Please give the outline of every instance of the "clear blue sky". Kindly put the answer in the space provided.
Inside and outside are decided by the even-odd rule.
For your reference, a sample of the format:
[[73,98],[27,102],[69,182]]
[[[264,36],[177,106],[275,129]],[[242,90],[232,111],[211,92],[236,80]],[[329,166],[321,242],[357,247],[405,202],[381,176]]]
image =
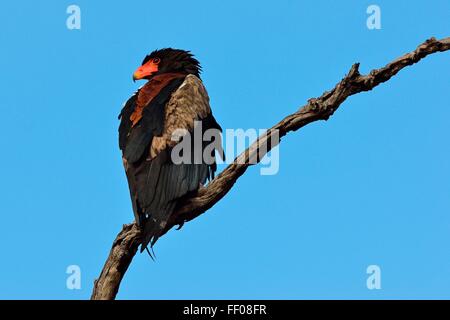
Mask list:
[[[450,1],[232,1],[46,1],[3,1],[0,13],[0,94],[1,126],[0,189],[1,237],[0,298],[81,299],[89,297],[94,279],[98,276],[112,242],[122,225],[134,220],[117,142],[117,116],[123,103],[140,84],[131,82],[131,74],[150,50],[170,46],[192,50],[204,66],[203,80],[209,91],[215,116],[224,128],[267,128],[340,80],[354,62],[361,62],[361,72],[368,72],[409,51],[432,35],[439,38],[450,35]],[[137,254],[123,281],[118,299],[222,298],[450,298],[450,110],[449,106],[450,54],[435,54],[370,92],[351,97],[328,122],[315,123],[284,138],[280,148],[280,172],[275,176],[260,176],[258,167],[251,168],[220,203],[196,220],[166,235],[156,244],[157,263],[153,263],[146,254]],[[82,274],[82,290],[66,289],[66,266],[79,264]],[[66,7],[74,2],[81,7],[81,30],[66,29]],[[366,8],[374,3],[381,7],[382,30],[368,30]],[[367,265],[380,265],[382,290],[366,289]]]

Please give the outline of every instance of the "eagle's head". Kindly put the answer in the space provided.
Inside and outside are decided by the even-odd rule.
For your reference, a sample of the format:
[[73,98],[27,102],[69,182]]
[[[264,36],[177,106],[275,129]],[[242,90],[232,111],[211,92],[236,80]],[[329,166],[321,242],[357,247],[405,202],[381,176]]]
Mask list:
[[166,49],[155,50],[144,58],[141,66],[137,69],[133,75],[133,80],[147,79],[148,80],[152,78],[153,76],[166,73],[173,73],[192,74],[200,78],[201,67],[198,60],[188,51],[170,48],[164,48]]

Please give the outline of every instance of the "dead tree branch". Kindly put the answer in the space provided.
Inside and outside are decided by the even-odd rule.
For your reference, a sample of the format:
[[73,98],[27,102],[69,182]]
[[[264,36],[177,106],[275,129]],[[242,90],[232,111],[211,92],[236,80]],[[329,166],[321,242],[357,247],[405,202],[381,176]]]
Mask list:
[[[286,117],[261,136],[212,181],[207,186],[200,189],[197,194],[183,201],[178,207],[167,224],[164,233],[176,225],[180,225],[197,217],[221,200],[233,186],[237,179],[256,161],[248,161],[255,157],[262,158],[271,148],[270,144],[265,144],[271,138],[278,137],[276,144],[289,132],[295,131],[312,122],[320,120],[327,120],[349,96],[365,91],[371,90],[379,84],[387,81],[407,66],[413,65],[425,57],[433,53],[446,51],[450,49],[450,37],[439,40],[432,38],[419,45],[415,50],[400,57],[380,69],[375,69],[366,75],[360,75],[359,70],[359,63],[354,64],[346,76],[330,91],[324,92],[320,97],[309,99],[307,103],[296,112]],[[91,299],[114,299],[117,293],[122,279],[135,254],[140,243],[140,237],[138,227],[133,223],[124,226],[113,243],[111,251],[100,275],[99,279],[95,281]],[[260,148],[263,144],[267,145],[266,150]],[[278,131],[278,136],[273,135]]]

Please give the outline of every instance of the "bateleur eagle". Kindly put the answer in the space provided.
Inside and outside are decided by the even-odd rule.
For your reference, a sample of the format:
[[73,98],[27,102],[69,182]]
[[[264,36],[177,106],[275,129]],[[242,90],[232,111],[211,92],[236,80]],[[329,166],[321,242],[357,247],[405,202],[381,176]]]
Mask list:
[[[215,157],[211,154],[213,161],[187,161],[183,163],[174,162],[171,156],[172,149],[183,140],[173,139],[177,130],[184,130],[190,134],[195,130],[194,126],[201,122],[202,133],[209,129],[222,130],[212,115],[207,92],[200,78],[201,66],[190,52],[177,49],[167,48],[157,50],[146,56],[141,65],[133,75],[133,80],[145,79],[149,80],[128,99],[120,113],[119,144],[128,182],[134,215],[142,234],[141,253],[148,245],[152,247],[160,236],[169,218],[182,198],[194,192],[214,176],[216,169]],[[212,149],[213,154],[217,149],[223,156],[222,147]],[[202,140],[200,148],[205,151],[206,145]],[[194,150],[194,139],[191,139],[191,150]]]

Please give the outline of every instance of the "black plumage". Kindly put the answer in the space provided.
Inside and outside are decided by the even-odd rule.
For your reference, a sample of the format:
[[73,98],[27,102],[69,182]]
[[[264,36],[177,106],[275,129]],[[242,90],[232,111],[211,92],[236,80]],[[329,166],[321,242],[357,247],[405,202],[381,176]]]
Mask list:
[[165,87],[161,91],[143,110],[143,116],[140,122],[131,130],[132,123],[129,119],[136,106],[136,97],[138,92],[129,99],[119,117],[122,119],[119,129],[119,144],[124,156],[130,164],[137,161],[144,155],[144,151],[148,150],[148,148],[152,140],[153,136],[161,136],[164,125],[164,116],[165,105],[168,101],[171,95],[183,82],[185,78],[178,78],[173,80]]
[[142,65],[143,65],[152,59],[157,57],[158,58],[162,57],[166,58],[162,61],[158,71],[153,74],[156,75],[168,72],[180,72],[194,75],[200,79],[201,67],[199,61],[188,51],[178,49],[168,48],[163,48],[165,49],[156,50],[151,53],[144,58]]
[[[156,57],[161,60],[160,65],[164,67],[146,79],[150,80],[149,86],[139,90],[127,101],[122,110],[119,117],[121,121],[119,128],[119,145],[122,152],[135,218],[141,229],[143,237],[141,251],[149,244],[153,246],[159,237],[179,200],[188,194],[195,191],[209,179],[213,178],[217,167],[215,161],[211,163],[201,160],[198,164],[193,162],[176,164],[171,160],[171,151],[175,144],[166,137],[177,125],[182,127],[192,134],[194,120],[201,121],[203,132],[211,128],[221,130],[220,126],[214,118],[209,107],[209,99],[199,77],[200,69],[198,61],[188,52],[180,50],[164,49],[152,53],[144,59],[143,66]],[[136,122],[132,122],[133,116],[137,111],[140,91],[146,89],[150,94],[158,92],[144,107]],[[177,75],[177,77],[168,81],[159,92],[153,90],[151,83],[156,76],[165,74]],[[204,142],[201,147],[203,151],[208,143]],[[194,151],[194,138],[190,149]],[[196,152],[191,152],[193,158]]]

